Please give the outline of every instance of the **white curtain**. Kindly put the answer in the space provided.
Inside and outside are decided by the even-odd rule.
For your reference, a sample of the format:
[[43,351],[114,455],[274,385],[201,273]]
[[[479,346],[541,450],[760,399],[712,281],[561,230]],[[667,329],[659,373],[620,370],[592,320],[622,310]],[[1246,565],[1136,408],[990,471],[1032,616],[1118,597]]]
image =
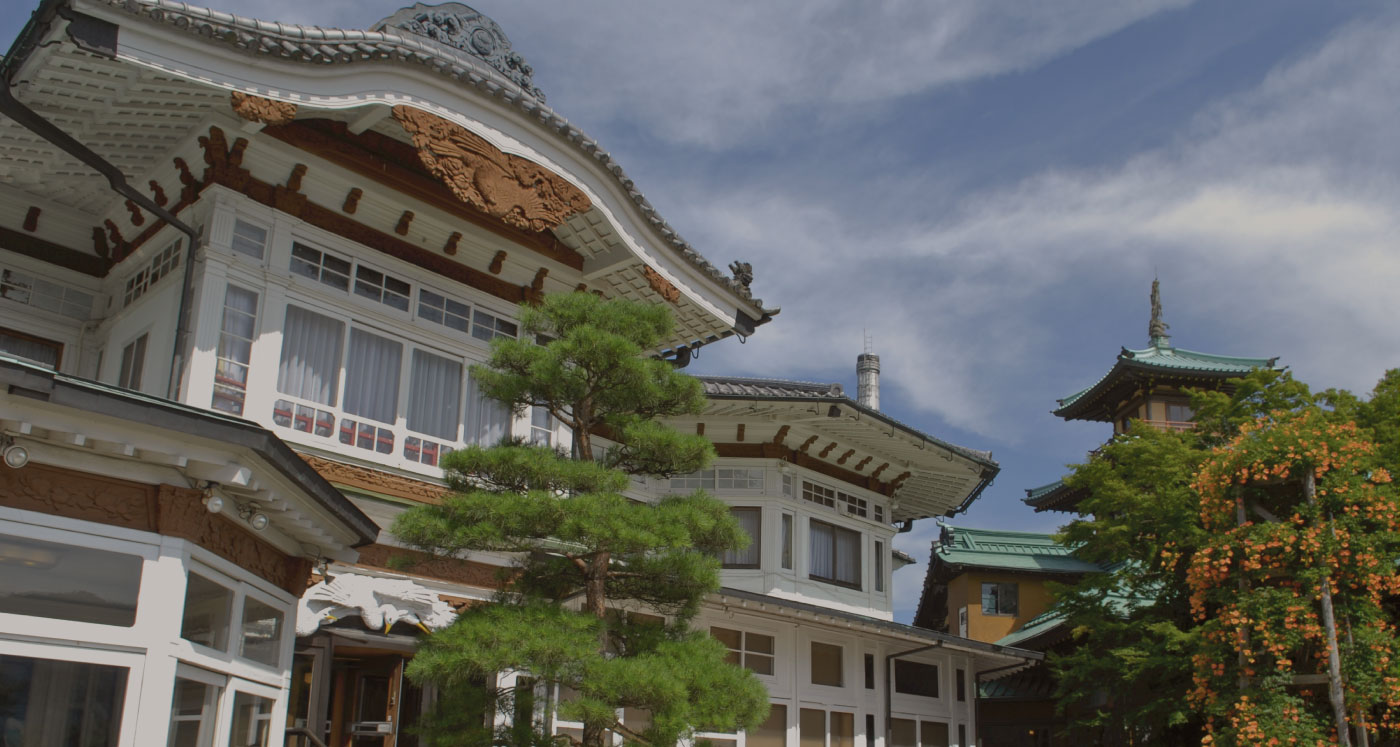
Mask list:
[[468,376],[468,388],[466,400],[465,440],[484,446],[493,446],[510,435],[511,415],[508,407],[501,403],[487,398],[480,393],[475,380]]
[[337,395],[344,326],[343,322],[290,305],[286,309],[280,362],[278,367],[277,388],[281,393],[327,405],[333,405]]
[[407,426],[410,430],[454,442],[458,441],[458,431],[463,370],[460,362],[414,349],[411,358],[410,390],[407,406]]
[[347,414],[359,416],[391,425],[396,421],[402,352],[402,343],[352,327],[346,363],[345,392],[343,408]]
[[738,566],[757,567],[760,563],[761,509],[756,508],[731,508],[730,513],[749,537],[751,542],[746,549],[739,551],[731,550],[725,552],[722,563],[726,566]]
[[836,551],[835,580],[847,584],[859,585],[861,580],[860,568],[861,542],[861,535],[853,531],[839,528],[834,530]]
[[810,576],[826,579],[835,579],[834,560],[834,542],[833,533],[834,527],[814,521],[810,521]]

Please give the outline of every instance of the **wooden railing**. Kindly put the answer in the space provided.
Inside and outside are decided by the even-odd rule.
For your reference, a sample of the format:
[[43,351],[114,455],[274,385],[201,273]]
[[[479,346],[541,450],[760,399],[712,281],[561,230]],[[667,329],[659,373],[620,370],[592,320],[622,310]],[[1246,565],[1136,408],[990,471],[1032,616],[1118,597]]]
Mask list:
[[303,727],[288,727],[285,732],[286,739],[285,743],[286,747],[328,747],[314,733]]
[[1180,432],[1194,430],[1196,426],[1195,422],[1187,421],[1153,420],[1144,420],[1143,422],[1148,425],[1161,430]]

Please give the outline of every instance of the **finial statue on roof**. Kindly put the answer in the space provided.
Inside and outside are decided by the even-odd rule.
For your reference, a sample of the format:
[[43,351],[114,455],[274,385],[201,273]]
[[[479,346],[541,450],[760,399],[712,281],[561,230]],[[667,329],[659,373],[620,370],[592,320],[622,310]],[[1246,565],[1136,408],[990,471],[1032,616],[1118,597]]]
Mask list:
[[1160,298],[1159,280],[1155,277],[1151,289],[1151,319],[1149,325],[1149,334],[1152,344],[1164,344],[1169,336],[1167,332],[1169,325],[1162,320],[1162,306]]
[[430,39],[476,56],[522,88],[526,93],[541,101],[545,100],[544,94],[532,82],[533,71],[520,54],[512,49],[510,41],[496,22],[472,8],[454,1],[435,5],[418,4],[400,10],[371,27],[378,31],[396,28]]
[[753,271],[750,263],[741,261],[734,261],[729,266],[735,284],[741,287],[744,291],[748,291],[753,280]]

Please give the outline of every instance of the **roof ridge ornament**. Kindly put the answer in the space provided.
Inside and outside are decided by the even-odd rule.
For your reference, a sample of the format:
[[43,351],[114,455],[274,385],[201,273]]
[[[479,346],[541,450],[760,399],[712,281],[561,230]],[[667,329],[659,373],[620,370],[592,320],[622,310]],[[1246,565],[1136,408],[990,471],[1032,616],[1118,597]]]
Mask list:
[[1151,288],[1151,317],[1149,325],[1149,334],[1150,342],[1153,347],[1162,348],[1170,347],[1167,331],[1170,327],[1162,318],[1162,306],[1160,296],[1159,281],[1155,276]]
[[454,2],[432,5],[420,3],[408,8],[402,8],[390,16],[373,25],[372,30],[381,31],[392,27],[426,38],[468,53],[479,58],[541,102],[545,101],[545,94],[532,83],[533,69],[518,52],[514,51],[508,38],[495,21],[467,5]]

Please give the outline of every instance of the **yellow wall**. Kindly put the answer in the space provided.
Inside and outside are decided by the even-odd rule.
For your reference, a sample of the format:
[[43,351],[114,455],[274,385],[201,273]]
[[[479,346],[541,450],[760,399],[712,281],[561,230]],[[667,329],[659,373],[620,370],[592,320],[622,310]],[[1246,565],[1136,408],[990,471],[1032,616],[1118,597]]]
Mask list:
[[[1042,576],[1001,572],[970,571],[950,581],[948,587],[948,631],[956,635],[958,631],[958,610],[965,605],[968,610],[968,638],[984,642],[994,642],[1018,629],[1026,622],[1047,610],[1052,601]],[[1015,616],[1003,615],[983,615],[981,607],[981,586],[982,582],[1013,583],[1018,584],[1018,612]]]

